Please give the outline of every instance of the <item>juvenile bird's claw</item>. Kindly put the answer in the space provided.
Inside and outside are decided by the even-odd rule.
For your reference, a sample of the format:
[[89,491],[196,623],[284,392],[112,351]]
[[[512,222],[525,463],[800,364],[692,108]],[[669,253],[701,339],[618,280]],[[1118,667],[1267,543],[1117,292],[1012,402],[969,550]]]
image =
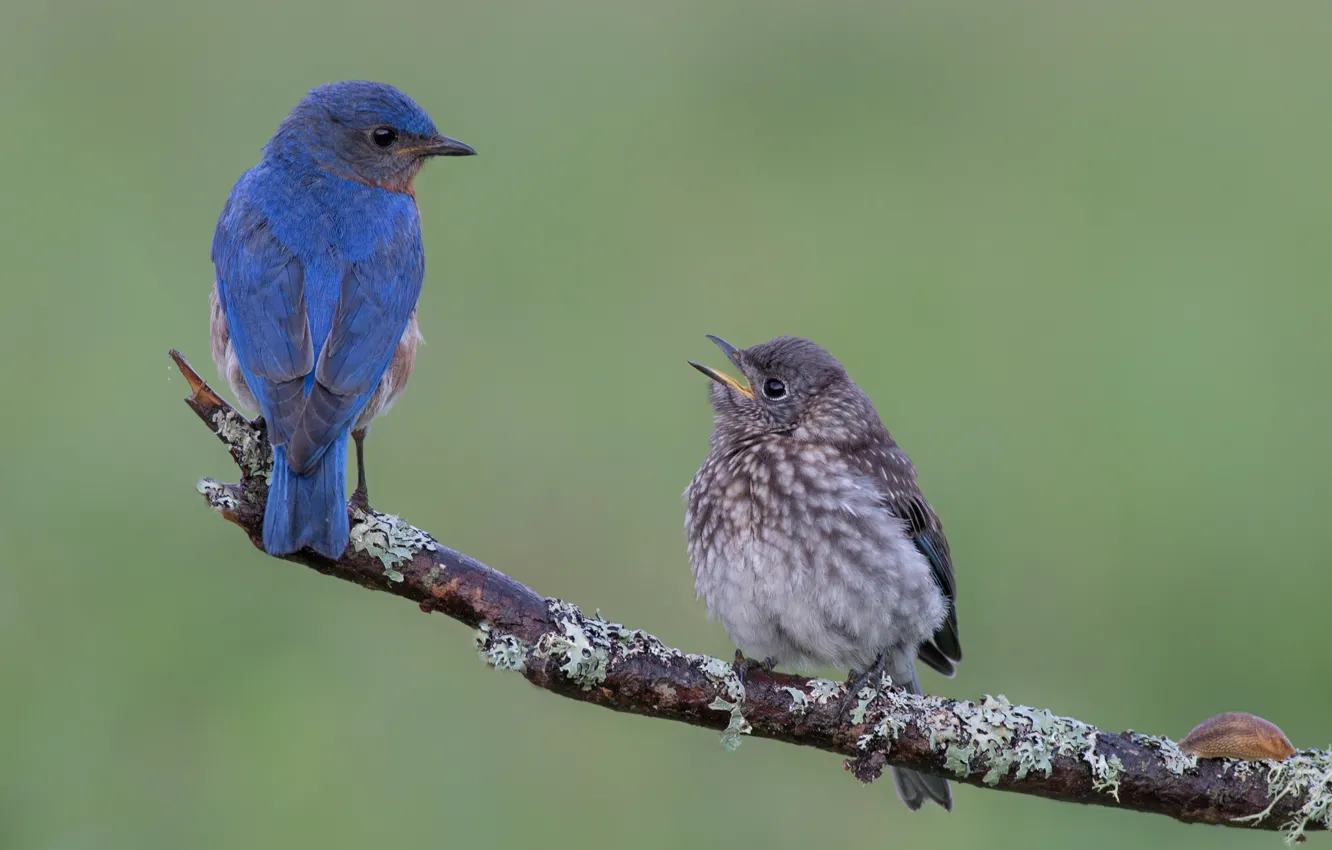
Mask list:
[[741,649],[736,649],[734,656],[733,670],[743,686],[748,672],[756,666],[765,672],[771,672],[775,667],[777,663],[775,659],[769,657],[760,662],[756,659],[745,657]]
[[860,691],[872,683],[876,684],[882,679],[886,662],[886,653],[880,653],[872,664],[864,673],[858,674],[854,669],[850,670],[845,685],[847,691],[841,702],[839,709],[839,714],[846,714],[855,703]]

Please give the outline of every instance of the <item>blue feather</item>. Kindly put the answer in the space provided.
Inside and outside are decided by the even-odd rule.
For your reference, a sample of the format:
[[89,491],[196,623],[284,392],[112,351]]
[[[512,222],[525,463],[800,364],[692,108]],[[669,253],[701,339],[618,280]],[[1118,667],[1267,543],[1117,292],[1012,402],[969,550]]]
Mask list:
[[416,306],[424,275],[424,256],[416,204],[408,190],[413,169],[402,186],[397,183],[405,158],[360,151],[357,123],[390,125],[423,135],[436,132],[427,115],[402,93],[378,83],[343,83],[316,89],[290,114],[265,150],[264,159],[239,180],[220,216],[213,244],[218,292],[240,369],[264,416],[275,448],[275,466],[264,527],[265,550],[279,556],[307,547],[336,559],[346,546],[345,465],[348,435],[383,377]]

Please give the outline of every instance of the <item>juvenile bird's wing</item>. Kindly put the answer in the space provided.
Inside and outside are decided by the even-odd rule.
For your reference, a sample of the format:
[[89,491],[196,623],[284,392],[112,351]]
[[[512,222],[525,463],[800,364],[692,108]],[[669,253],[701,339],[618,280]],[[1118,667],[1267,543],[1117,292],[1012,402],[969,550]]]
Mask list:
[[304,292],[304,269],[299,259],[272,233],[264,213],[246,200],[242,183],[228,200],[217,225],[212,248],[218,290],[233,346],[248,384],[259,403],[273,444],[288,444],[305,404],[303,388],[304,378],[314,368],[314,354]]
[[945,676],[954,675],[956,663],[962,660],[955,603],[956,589],[949,547],[939,519],[919,489],[914,468],[904,452],[895,443],[885,447],[875,458],[874,473],[884,504],[892,514],[906,522],[908,535],[931,565],[933,578],[948,601],[948,614],[932,638],[920,647],[918,657],[928,665]]
[[314,379],[288,449],[288,461],[297,472],[311,468],[345,428],[350,428],[374,391],[389,364],[418,300],[424,275],[424,257],[414,205],[407,220],[363,259],[345,264],[331,329],[314,367]]

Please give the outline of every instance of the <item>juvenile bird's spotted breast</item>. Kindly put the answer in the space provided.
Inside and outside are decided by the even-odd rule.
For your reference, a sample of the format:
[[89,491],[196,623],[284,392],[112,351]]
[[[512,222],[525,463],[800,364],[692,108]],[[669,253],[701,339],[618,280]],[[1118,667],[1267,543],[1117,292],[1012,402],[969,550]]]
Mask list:
[[885,509],[871,479],[857,473],[835,448],[772,439],[732,454],[711,454],[686,492],[686,527],[696,588],[735,642],[749,654],[798,665],[825,664],[864,669],[880,651],[897,651],[908,664],[916,646],[935,630],[945,614],[944,602],[930,575],[930,566],[904,533],[902,522]]

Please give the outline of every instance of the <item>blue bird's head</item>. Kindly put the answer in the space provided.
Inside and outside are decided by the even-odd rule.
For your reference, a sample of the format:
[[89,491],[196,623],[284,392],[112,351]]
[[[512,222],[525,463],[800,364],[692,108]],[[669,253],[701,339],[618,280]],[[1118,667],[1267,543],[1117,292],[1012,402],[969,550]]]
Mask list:
[[427,113],[409,97],[388,84],[361,81],[331,83],[311,90],[286,117],[267,149],[281,158],[310,161],[323,170],[360,182],[393,191],[412,193],[412,181],[428,157],[440,156],[468,156],[476,153],[469,145],[440,134]]

